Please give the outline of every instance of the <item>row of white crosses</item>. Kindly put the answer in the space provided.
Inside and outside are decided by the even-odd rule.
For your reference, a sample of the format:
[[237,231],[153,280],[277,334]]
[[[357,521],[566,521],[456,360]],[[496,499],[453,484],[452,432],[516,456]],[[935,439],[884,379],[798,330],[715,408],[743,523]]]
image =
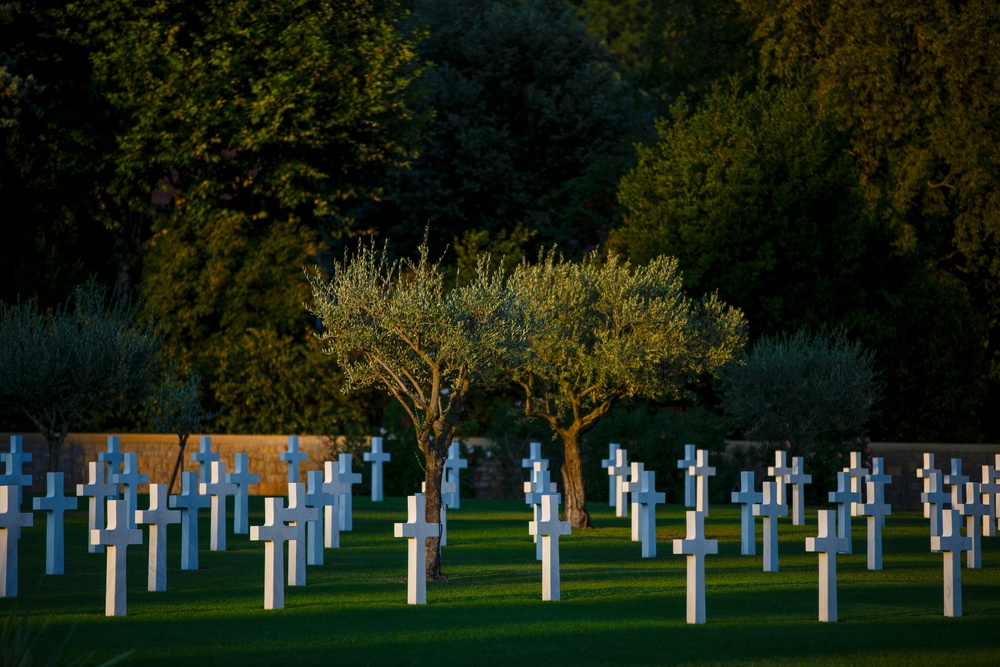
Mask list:
[[533,520],[529,522],[529,533],[536,543],[536,559],[542,562],[542,601],[558,601],[561,595],[559,544],[559,537],[571,534],[571,522],[559,520],[559,507],[561,496],[557,491],[556,483],[552,482],[547,459],[541,458],[541,444],[533,441],[529,446],[529,457],[522,460],[522,467],[530,469],[530,480],[524,483],[525,503],[533,506]]

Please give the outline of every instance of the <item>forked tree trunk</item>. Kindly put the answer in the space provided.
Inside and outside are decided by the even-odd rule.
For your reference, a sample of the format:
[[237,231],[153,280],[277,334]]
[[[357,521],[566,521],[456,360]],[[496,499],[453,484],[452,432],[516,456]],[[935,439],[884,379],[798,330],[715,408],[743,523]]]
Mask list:
[[[441,506],[441,487],[444,459],[433,445],[426,454],[425,501],[425,520],[429,523],[439,523]],[[441,570],[441,560],[440,537],[426,539],[425,549],[426,561],[426,575],[428,580],[442,580],[446,579]]]
[[583,478],[582,463],[579,437],[577,433],[569,431],[560,431],[564,444],[564,461],[562,469],[565,516],[573,528],[592,528],[592,521],[586,507],[585,490]]

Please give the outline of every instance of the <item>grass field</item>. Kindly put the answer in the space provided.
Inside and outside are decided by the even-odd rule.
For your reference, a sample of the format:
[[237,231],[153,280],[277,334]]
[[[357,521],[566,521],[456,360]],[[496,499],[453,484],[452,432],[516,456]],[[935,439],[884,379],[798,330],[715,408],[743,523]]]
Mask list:
[[[20,546],[20,597],[0,600],[0,616],[29,612],[31,628],[45,627],[34,649],[45,657],[71,632],[61,658],[94,663],[133,650],[125,665],[376,665],[380,664],[499,665],[661,664],[992,665],[1000,664],[1000,538],[983,538],[983,570],[963,570],[963,618],[944,618],[942,556],[929,553],[928,523],[918,512],[889,516],[884,533],[884,571],[867,571],[863,520],[854,519],[854,554],[838,557],[839,623],[818,623],[817,556],[804,552],[805,537],[816,534],[815,508],[807,513],[807,527],[792,527],[788,518],[780,522],[780,572],[762,573],[762,557],[740,556],[738,506],[713,507],[706,523],[706,537],[719,540],[719,555],[706,557],[707,625],[692,626],[685,623],[685,557],[672,555],[671,540],[685,533],[681,507],[659,508],[658,558],[640,559],[640,545],[629,541],[630,524],[603,505],[591,506],[597,528],[561,538],[561,602],[541,602],[541,571],[527,528],[531,510],[520,502],[463,500],[461,509],[449,512],[449,545],[443,550],[447,582],[428,582],[426,607],[406,605],[406,541],[392,537],[392,523],[405,520],[405,498],[391,498],[379,504],[355,497],[354,531],[342,534],[340,549],[326,551],[326,565],[309,567],[307,587],[285,587],[285,610],[263,610],[263,544],[229,533],[227,552],[209,552],[207,511],[202,513],[200,571],[179,570],[180,527],[170,526],[167,592],[146,592],[146,545],[128,548],[128,616],[104,617],[105,557],[86,550],[86,511],[67,513],[66,575],[44,576],[44,515],[35,513],[35,527],[24,530]],[[263,523],[263,500],[251,498],[251,525]]]

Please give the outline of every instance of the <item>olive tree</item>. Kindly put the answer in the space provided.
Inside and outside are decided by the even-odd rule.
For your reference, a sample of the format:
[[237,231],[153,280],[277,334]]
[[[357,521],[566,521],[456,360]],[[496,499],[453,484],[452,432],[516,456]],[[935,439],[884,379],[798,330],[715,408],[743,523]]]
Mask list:
[[152,321],[136,322],[136,306],[125,301],[109,299],[103,289],[91,283],[76,289],[67,304],[48,312],[40,311],[33,301],[11,305],[0,303],[0,400],[25,415],[48,442],[48,470],[57,471],[62,445],[72,425],[92,423],[112,412],[139,404],[147,395],[155,370],[159,340],[152,332]]
[[[438,262],[429,260],[426,243],[420,247],[419,260],[388,261],[385,247],[363,246],[336,265],[328,279],[317,270],[310,277],[313,295],[312,312],[322,322],[323,330],[319,336],[344,373],[346,390],[373,386],[385,391],[401,405],[413,426],[418,447],[424,460],[427,521],[439,521],[443,465],[468,395],[473,388],[502,380],[503,370],[515,364],[526,352],[527,323],[518,315],[500,272],[489,271],[485,260],[479,263],[474,279],[467,285],[448,289]],[[428,578],[442,579],[439,538],[431,538],[426,545]]]
[[168,487],[172,492],[179,470],[183,471],[184,458],[186,445],[191,434],[203,431],[215,416],[203,409],[200,397],[200,378],[197,373],[191,372],[186,379],[182,379],[175,368],[171,364],[167,369],[161,381],[154,389],[147,407],[148,415],[155,431],[165,433],[173,433],[177,435],[179,448]]
[[554,251],[543,254],[537,264],[521,263],[513,273],[508,286],[529,317],[545,325],[531,329],[530,355],[513,368],[513,380],[525,391],[524,415],[546,422],[564,445],[563,479],[566,515],[575,528],[592,525],[586,506],[581,457],[581,437],[618,402],[631,397],[658,399],[680,396],[691,381],[729,361],[746,341],[744,317],[738,309],[726,306],[714,294],[698,302],[685,295],[676,260],[661,255],[642,267],[612,255],[603,264],[595,253],[580,262],[568,261]]

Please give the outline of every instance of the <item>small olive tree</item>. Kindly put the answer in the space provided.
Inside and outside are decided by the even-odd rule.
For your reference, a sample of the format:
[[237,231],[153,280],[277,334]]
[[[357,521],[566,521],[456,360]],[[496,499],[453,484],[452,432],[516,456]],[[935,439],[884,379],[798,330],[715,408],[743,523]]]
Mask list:
[[186,445],[191,434],[201,432],[215,416],[203,410],[200,398],[200,377],[194,372],[190,373],[186,379],[181,379],[175,367],[171,365],[167,369],[159,384],[154,388],[146,409],[152,425],[156,432],[177,434],[179,444],[179,449],[168,487],[172,493],[179,469],[183,471]]
[[[380,252],[374,245],[364,246],[335,266],[328,280],[317,271],[309,275],[314,298],[310,311],[322,321],[325,351],[336,359],[346,378],[345,390],[372,386],[384,390],[402,406],[413,425],[417,446],[424,456],[427,521],[439,521],[443,465],[470,390],[502,380],[504,369],[514,364],[526,353],[526,321],[519,317],[500,272],[489,272],[486,261],[480,261],[472,283],[448,290],[438,263],[429,260],[426,244],[421,245],[418,261],[388,261],[384,247]],[[428,578],[442,578],[439,539],[433,538],[426,545]]]
[[592,525],[586,506],[581,456],[581,437],[619,401],[632,397],[659,399],[678,396],[701,374],[713,371],[731,359],[745,341],[745,323],[741,312],[720,302],[714,295],[697,302],[684,295],[682,278],[675,259],[659,256],[644,266],[633,266],[613,255],[602,263],[595,253],[580,262],[569,262],[554,251],[542,255],[536,264],[521,263],[510,278],[510,289],[531,318],[545,325],[531,330],[530,356],[513,368],[512,378],[525,392],[524,412],[527,417],[545,421],[564,444],[564,462],[562,470],[567,518],[575,528]]
[[112,412],[140,404],[148,394],[155,368],[159,341],[152,331],[152,321],[136,321],[136,307],[126,301],[109,299],[104,289],[92,282],[76,289],[65,305],[50,312],[41,312],[33,302],[14,305],[0,304],[0,400],[23,413],[46,439],[49,453],[48,470],[57,471],[62,445],[72,425],[91,424]]

